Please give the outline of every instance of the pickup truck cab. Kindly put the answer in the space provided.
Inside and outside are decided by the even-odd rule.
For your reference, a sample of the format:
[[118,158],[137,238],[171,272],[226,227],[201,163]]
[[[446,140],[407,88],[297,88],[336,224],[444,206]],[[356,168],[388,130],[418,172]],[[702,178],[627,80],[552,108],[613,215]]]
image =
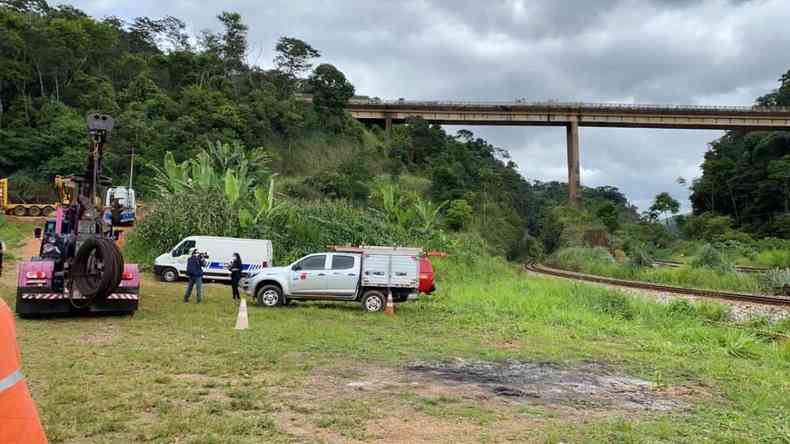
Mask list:
[[308,255],[287,266],[266,268],[242,281],[242,289],[257,300],[258,305],[269,307],[287,304],[291,300],[318,300],[359,301],[366,311],[374,312],[384,310],[390,291],[395,302],[402,302],[418,292],[422,250],[415,248],[362,246],[364,247],[335,247],[333,251]]

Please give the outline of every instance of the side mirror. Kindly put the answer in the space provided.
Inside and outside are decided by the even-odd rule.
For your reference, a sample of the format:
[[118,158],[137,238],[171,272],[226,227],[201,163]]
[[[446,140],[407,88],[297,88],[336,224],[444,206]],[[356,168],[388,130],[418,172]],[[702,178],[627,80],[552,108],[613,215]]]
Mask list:
[[171,254],[173,257],[177,257],[179,256],[178,251],[174,250],[174,252],[173,250]]
[[35,228],[34,231],[34,238],[37,239],[41,239],[42,233],[42,229],[40,228]]
[[293,271],[300,271],[302,268],[300,264],[294,264],[292,268]]

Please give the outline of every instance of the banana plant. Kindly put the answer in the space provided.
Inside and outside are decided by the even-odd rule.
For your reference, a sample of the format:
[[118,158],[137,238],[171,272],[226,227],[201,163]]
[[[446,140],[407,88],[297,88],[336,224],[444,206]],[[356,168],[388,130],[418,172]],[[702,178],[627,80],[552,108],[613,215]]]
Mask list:
[[272,218],[281,212],[285,207],[284,203],[275,201],[275,179],[273,175],[270,180],[268,189],[259,186],[255,188],[254,195],[254,200],[251,202],[253,206],[249,209],[244,207],[239,210],[239,219],[242,226],[245,227],[250,225],[272,220]]
[[441,209],[447,204],[447,200],[438,205],[429,200],[424,200],[418,197],[415,202],[414,207],[417,217],[420,221],[419,229],[424,232],[427,232],[431,230],[439,223]]

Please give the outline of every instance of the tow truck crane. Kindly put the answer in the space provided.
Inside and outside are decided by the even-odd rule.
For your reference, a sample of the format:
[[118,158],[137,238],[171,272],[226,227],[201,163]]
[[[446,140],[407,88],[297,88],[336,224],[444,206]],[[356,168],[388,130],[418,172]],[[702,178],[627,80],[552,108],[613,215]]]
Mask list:
[[[61,201],[56,210],[54,227],[44,231],[39,255],[19,264],[18,273],[16,310],[20,316],[99,312],[132,313],[138,309],[140,277],[137,264],[125,264],[120,251],[112,239],[113,229],[102,217],[101,191],[112,183],[110,178],[101,175],[102,157],[114,124],[112,117],[99,113],[88,113],[87,118],[89,141],[84,174],[58,178],[55,182]],[[41,233],[37,229],[37,238]]]

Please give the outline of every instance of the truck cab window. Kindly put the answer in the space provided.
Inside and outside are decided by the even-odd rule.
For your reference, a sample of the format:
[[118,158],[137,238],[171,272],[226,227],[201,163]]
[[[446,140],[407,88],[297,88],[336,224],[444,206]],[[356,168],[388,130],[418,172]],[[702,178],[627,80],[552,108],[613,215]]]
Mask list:
[[344,270],[353,268],[355,261],[354,256],[342,255],[338,255],[336,254],[332,256],[332,263],[331,270]]
[[326,255],[318,255],[306,258],[297,264],[299,270],[305,270],[303,271],[314,270],[325,270]]

